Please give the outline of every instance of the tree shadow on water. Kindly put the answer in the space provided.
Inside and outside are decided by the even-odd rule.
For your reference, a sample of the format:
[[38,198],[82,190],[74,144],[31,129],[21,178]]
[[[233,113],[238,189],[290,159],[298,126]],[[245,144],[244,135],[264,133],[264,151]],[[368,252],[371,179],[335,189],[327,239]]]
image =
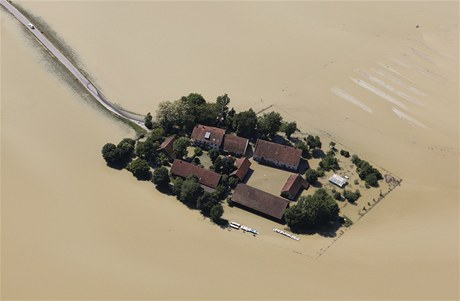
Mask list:
[[291,231],[297,234],[310,235],[318,234],[324,237],[327,237],[332,238],[337,236],[337,232],[342,226],[344,222],[343,218],[338,217],[335,221],[323,226],[319,227],[307,227],[299,229],[294,229],[296,230],[291,229]]

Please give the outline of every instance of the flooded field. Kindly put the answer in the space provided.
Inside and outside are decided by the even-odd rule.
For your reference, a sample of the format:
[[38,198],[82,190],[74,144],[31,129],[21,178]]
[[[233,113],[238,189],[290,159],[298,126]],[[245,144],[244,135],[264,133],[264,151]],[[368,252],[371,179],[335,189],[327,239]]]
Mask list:
[[[21,6],[44,19],[75,52],[83,66],[110,100],[136,113],[154,112],[160,100],[173,100],[194,91],[202,94],[209,100],[227,92],[235,109],[276,110],[288,120],[295,120],[302,131],[337,141],[337,148],[345,148],[403,180],[402,185],[384,199],[317,258],[315,252],[334,239],[315,235],[302,237],[299,243],[271,232],[274,223],[236,208],[228,208],[224,216],[265,231],[258,237],[219,228],[173,199],[157,192],[153,184],[137,182],[129,172],[107,168],[99,152],[103,144],[134,136],[134,132],[93,105],[73,87],[43,51],[9,14],[0,9],[1,35],[1,286],[2,299],[417,299],[458,299],[458,194],[459,190],[458,69],[458,4],[454,2],[287,2],[220,2],[20,1]],[[263,166],[250,182],[277,192],[288,175],[281,172],[271,179],[264,176],[271,168]]]

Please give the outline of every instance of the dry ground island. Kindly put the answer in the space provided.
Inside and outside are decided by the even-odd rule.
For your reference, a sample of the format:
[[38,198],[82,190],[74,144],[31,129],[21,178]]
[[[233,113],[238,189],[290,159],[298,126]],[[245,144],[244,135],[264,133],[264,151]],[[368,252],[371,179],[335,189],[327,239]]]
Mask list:
[[[261,240],[270,239],[273,244],[288,238],[279,235],[274,229],[280,228],[299,234],[297,244],[291,244],[292,251],[311,256],[319,256],[350,227],[373,209],[383,198],[400,184],[401,180],[384,169],[379,170],[346,149],[338,147],[338,142],[300,132],[295,121],[285,122],[280,113],[261,109],[257,114],[251,109],[239,113],[230,107],[230,97],[226,94],[217,97],[216,102],[208,102],[200,94],[192,93],[175,101],[162,102],[156,114],[147,113],[144,124],[149,130],[146,137],[135,139],[125,138],[117,144],[108,143],[101,149],[108,166],[118,169],[127,168],[139,180],[152,181],[161,192],[176,198],[190,208],[199,210],[204,217],[208,217],[219,226],[228,230],[252,233]],[[317,203],[313,202],[322,192],[325,198]],[[243,226],[248,226],[256,231],[249,230]],[[340,182],[333,182],[336,177]]]
[[[236,221],[259,231],[259,235],[217,225],[209,218],[156,187],[151,181],[138,181],[129,170],[109,168],[101,155],[101,146],[135,136],[134,144],[147,143],[144,153],[159,158],[152,173],[162,164],[168,176],[174,161],[153,148],[147,136],[139,140],[132,128],[101,108],[90,93],[36,41],[30,30],[1,7],[0,65],[1,131],[1,300],[148,299],[361,300],[459,300],[458,196],[459,182],[458,3],[433,1],[326,2],[193,2],[121,1],[102,1],[12,1],[14,5],[35,16],[35,28],[45,34],[58,47],[92,84],[118,107],[141,113],[152,112],[152,127],[161,120],[155,115],[164,100],[174,100],[197,90],[211,103],[224,91],[229,94],[236,114],[252,108],[257,118],[275,111],[281,114],[286,125],[294,121],[298,129],[288,140],[283,127],[275,136],[261,139],[303,147],[298,141],[315,144],[318,135],[325,156],[334,140],[339,169],[327,171],[291,202],[290,207],[323,188],[331,196],[345,191],[328,183],[332,173],[349,177],[345,190],[361,194],[355,202],[333,200],[342,215],[354,222],[351,226],[299,232],[300,242],[272,231],[273,227],[293,234],[285,225],[226,202],[236,189],[232,189],[221,203],[224,212],[218,220]],[[280,192],[294,172],[258,163],[249,152],[251,166],[244,184],[287,202]],[[351,160],[354,154],[367,161],[383,175],[378,187],[366,188]],[[183,158],[209,169],[213,164],[208,150],[189,145]],[[196,120],[183,119],[188,133],[176,133],[176,137],[190,138]],[[323,158],[304,156],[311,170],[317,170]],[[218,170],[232,169],[231,160],[224,160],[224,152],[218,161]],[[215,205],[213,198],[206,197],[201,204],[205,213]],[[401,182],[390,194],[386,174]],[[131,150],[131,138],[123,142],[117,156]],[[157,183],[162,183],[165,172],[157,172]],[[218,205],[212,215],[217,218],[221,211]],[[257,139],[251,139],[251,148],[254,153]],[[215,185],[213,173],[207,185]],[[350,157],[342,156],[341,150],[349,151]],[[185,186],[196,187],[193,179]],[[325,163],[335,165],[330,157]]]

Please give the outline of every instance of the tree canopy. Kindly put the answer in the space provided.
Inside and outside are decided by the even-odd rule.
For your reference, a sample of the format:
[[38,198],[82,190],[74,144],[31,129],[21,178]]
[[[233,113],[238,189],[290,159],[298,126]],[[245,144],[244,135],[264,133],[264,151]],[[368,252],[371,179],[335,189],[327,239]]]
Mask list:
[[153,127],[152,116],[150,112],[148,112],[144,119],[144,124],[148,129],[152,129]]
[[319,136],[316,136],[308,135],[306,139],[306,142],[310,150],[317,148],[320,149],[322,146],[321,140],[320,140]]
[[165,189],[169,187],[170,179],[168,169],[162,166],[154,170],[152,178],[152,182],[159,188],[161,189]]
[[261,117],[259,117],[257,123],[257,127],[258,131],[263,135],[261,136],[267,137],[272,139],[275,137],[281,126],[282,120],[282,116],[277,112],[269,112],[271,113],[266,113]]
[[108,165],[112,167],[121,168],[125,167],[128,162],[132,157],[135,143],[134,139],[126,138],[122,140],[116,145],[109,143],[105,144],[102,149],[102,155]]
[[180,197],[179,195],[179,200],[186,204],[188,206],[194,208],[196,208],[197,203],[197,199],[203,194],[203,189],[200,185],[196,176],[188,176],[183,182],[181,186]]
[[305,196],[301,196],[297,202],[297,204],[287,208],[285,214],[285,219],[289,227],[294,231],[301,231],[310,228],[317,228],[325,225],[337,219],[339,211],[339,207],[333,198],[323,189],[318,189],[313,195]]
[[173,101],[168,101],[160,103],[156,114],[156,118],[159,124],[164,128],[167,133],[171,132],[175,129],[185,133],[191,133],[195,124],[203,124],[213,126],[215,126],[222,116],[223,112],[226,112],[226,105],[231,101],[226,94],[218,98],[218,103],[207,103],[202,95],[196,93],[192,93],[187,96],[183,96],[179,100]]
[[353,155],[351,160],[357,167],[357,169],[356,169],[361,180],[363,180],[369,185],[374,187],[378,186],[378,180],[384,179],[383,178],[383,177],[379,170],[378,170],[372,166],[369,162],[360,159],[357,155]]
[[197,209],[205,216],[209,217],[211,212],[212,207],[217,204],[218,204],[218,200],[214,197],[214,195],[210,193],[204,192],[203,195],[198,198],[197,203]]
[[232,157],[225,156],[225,157],[218,156],[214,161],[213,167],[214,171],[218,172],[222,174],[228,175],[235,170],[236,170],[235,163],[235,159]]
[[353,203],[357,200],[358,200],[361,195],[359,190],[357,190],[354,192],[353,192],[350,190],[345,190],[343,193],[343,197],[348,201],[352,203]]
[[317,182],[318,178],[318,174],[316,170],[309,168],[305,173],[305,178],[308,183],[313,184]]
[[146,160],[140,158],[136,158],[128,165],[127,169],[132,172],[135,177],[139,180],[150,180],[152,175],[150,170],[150,166]]
[[223,206],[219,203],[217,204],[216,204],[211,208],[210,215],[211,220],[216,223],[220,220],[224,212]]
[[156,164],[158,160],[158,155],[156,152],[160,145],[158,142],[155,142],[151,139],[147,138],[144,142],[140,141],[137,143],[135,152],[138,157],[145,160],[150,163],[152,164]]
[[182,158],[186,156],[187,154],[187,148],[190,144],[190,140],[189,139],[184,137],[180,137],[173,142],[173,150],[175,153],[177,158]]
[[334,152],[332,151],[330,152],[328,152],[324,158],[320,161],[319,166],[325,170],[328,171],[332,169],[332,170],[336,170],[340,169],[339,164]]
[[256,136],[257,116],[255,112],[251,109],[238,113],[233,117],[232,121],[232,127],[237,135],[247,138],[253,138]]
[[212,162],[213,164],[219,156],[220,155],[218,150],[217,150],[213,148],[212,148],[208,151],[208,155]]
[[286,135],[287,138],[290,139],[291,135],[295,133],[298,130],[296,122],[294,121],[295,122],[290,122],[285,124],[283,127],[283,131]]

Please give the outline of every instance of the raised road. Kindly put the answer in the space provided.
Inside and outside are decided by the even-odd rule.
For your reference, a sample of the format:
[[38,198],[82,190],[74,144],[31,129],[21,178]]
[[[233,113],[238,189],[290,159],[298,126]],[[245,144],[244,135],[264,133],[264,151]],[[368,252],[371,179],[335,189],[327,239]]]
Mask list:
[[32,22],[25,17],[20,11],[15,8],[12,4],[5,0],[0,0],[0,4],[7,10],[34,35],[37,40],[58,60],[68,69],[83,86],[96,100],[108,110],[114,114],[130,121],[145,129],[144,120],[142,116],[137,115],[121,110],[111,103],[77,68],[64,54],[57,49],[35,25],[31,26]]

